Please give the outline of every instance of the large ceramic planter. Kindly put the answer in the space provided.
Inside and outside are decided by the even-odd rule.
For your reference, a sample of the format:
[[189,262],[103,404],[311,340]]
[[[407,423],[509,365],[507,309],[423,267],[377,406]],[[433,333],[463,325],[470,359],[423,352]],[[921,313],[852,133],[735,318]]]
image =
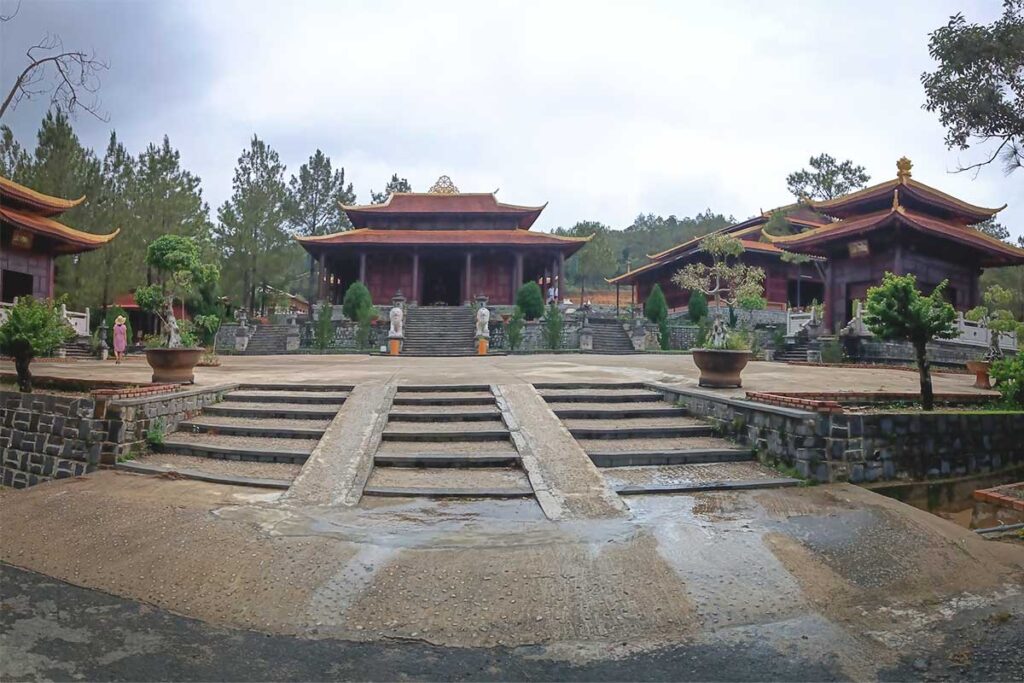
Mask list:
[[973,386],[975,388],[988,390],[992,388],[989,376],[989,371],[991,364],[989,361],[970,361],[965,364],[969,371],[975,374],[975,382]]
[[700,371],[699,385],[703,387],[718,388],[728,388],[741,387],[741,372],[752,357],[752,353],[748,351],[709,349],[694,349],[692,355],[695,363]]
[[147,362],[153,370],[152,383],[193,383],[194,379],[193,370],[204,352],[202,348],[158,348],[145,350]]

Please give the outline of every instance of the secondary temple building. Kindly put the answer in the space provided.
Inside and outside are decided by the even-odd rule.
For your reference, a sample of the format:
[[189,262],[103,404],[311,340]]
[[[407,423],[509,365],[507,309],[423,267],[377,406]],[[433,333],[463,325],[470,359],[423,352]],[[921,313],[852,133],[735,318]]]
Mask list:
[[[1024,264],[1024,250],[983,233],[975,226],[995,216],[1002,208],[985,208],[969,204],[911,178],[911,160],[903,158],[898,161],[896,178],[830,201],[807,201],[773,211],[723,229],[739,238],[747,250],[740,256],[744,263],[762,267],[766,272],[765,287],[769,307],[803,306],[815,299],[825,305],[825,326],[837,332],[852,318],[856,300],[865,300],[868,288],[878,284],[886,272],[915,275],[922,290],[929,294],[943,279],[950,282],[944,293],[957,310],[966,311],[980,303],[979,278],[984,268]],[[652,262],[610,280],[615,286],[632,285],[643,302],[655,282],[660,284],[672,309],[686,306],[689,294],[670,281],[674,273],[687,263],[709,259],[700,249],[698,238],[651,256]],[[765,228],[775,213],[783,213],[787,229],[770,233]],[[811,259],[801,265],[783,260],[785,252],[807,255]]]
[[96,249],[111,241],[119,231],[104,235],[81,231],[58,222],[56,218],[85,201],[85,196],[72,200],[54,197],[40,193],[0,176],[0,302],[11,303],[18,297],[52,298],[54,293],[55,257],[62,255],[75,254]]
[[493,304],[513,304],[516,290],[527,281],[564,282],[564,260],[582,247],[588,239],[557,236],[530,230],[546,206],[520,206],[499,202],[493,193],[461,193],[445,175],[426,193],[392,193],[383,204],[342,207],[354,229],[329,235],[297,238],[304,248],[320,265],[319,299],[339,303],[349,285],[357,280],[365,283],[375,304],[387,304],[399,290],[411,304],[459,306],[483,294]]

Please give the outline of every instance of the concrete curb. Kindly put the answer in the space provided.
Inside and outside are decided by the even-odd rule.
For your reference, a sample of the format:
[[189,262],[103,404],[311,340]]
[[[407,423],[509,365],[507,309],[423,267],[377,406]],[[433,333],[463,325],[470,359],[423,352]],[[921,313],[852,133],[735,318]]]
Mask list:
[[534,493],[532,489],[505,488],[481,489],[409,487],[366,487],[362,495],[381,497],[433,497],[446,498],[450,497],[471,498],[520,498],[533,497]]
[[669,484],[657,486],[637,486],[627,485],[615,487],[616,492],[621,495],[633,495],[671,493],[683,493],[709,491],[721,491],[777,488],[801,485],[801,480],[786,478],[778,478],[776,479],[730,480],[706,482],[698,482],[683,484]]
[[131,462],[120,462],[115,465],[115,469],[145,475],[173,474],[184,478],[212,483],[238,486],[279,489],[287,490],[291,486],[291,482],[283,480],[245,477],[207,473],[197,470],[184,468],[164,467]]

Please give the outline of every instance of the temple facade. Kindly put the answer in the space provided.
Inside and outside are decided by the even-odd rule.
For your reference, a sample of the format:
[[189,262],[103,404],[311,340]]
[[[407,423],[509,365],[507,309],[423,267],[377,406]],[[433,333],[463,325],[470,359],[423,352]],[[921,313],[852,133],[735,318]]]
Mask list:
[[296,238],[319,266],[319,300],[340,303],[349,285],[358,280],[366,285],[375,304],[387,304],[398,291],[412,304],[456,306],[471,302],[477,296],[486,296],[491,304],[512,304],[518,287],[528,281],[563,282],[565,259],[586,244],[587,238],[567,238],[530,230],[545,206],[520,206],[499,202],[493,193],[461,193],[445,176],[426,193],[393,193],[382,205],[342,206],[354,229],[323,236]]
[[[864,301],[869,288],[880,283],[885,273],[914,274],[923,292],[930,293],[943,279],[949,282],[944,294],[958,311],[967,311],[981,302],[979,279],[984,268],[1024,264],[1024,250],[983,233],[975,226],[995,216],[1002,208],[986,208],[972,205],[913,179],[909,159],[899,159],[895,178],[833,200],[809,201],[773,211],[724,229],[740,239],[746,248],[741,261],[766,269],[765,290],[770,307],[807,305],[813,298],[825,304],[825,327],[836,332],[852,318],[856,300]],[[651,263],[610,280],[613,284],[633,286],[643,302],[655,281],[661,284],[671,307],[685,306],[689,296],[670,280],[685,263],[708,259],[695,239],[651,257]],[[782,211],[788,225],[787,234],[771,234],[764,229],[773,214]],[[785,252],[811,257],[808,262],[798,265],[781,260]],[[795,297],[795,283],[800,282],[801,294]]]
[[45,195],[0,176],[0,302],[9,303],[22,296],[33,296],[37,298],[52,298],[54,294],[55,258],[61,255],[75,254],[96,249],[111,241],[119,231],[104,235],[100,235],[81,231],[58,222],[55,218],[85,201],[85,197],[71,200]]

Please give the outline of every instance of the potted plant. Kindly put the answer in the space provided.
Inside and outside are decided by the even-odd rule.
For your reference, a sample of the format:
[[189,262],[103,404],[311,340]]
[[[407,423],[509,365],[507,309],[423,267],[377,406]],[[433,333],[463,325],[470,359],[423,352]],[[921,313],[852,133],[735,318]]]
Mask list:
[[712,233],[701,240],[699,248],[710,256],[712,264],[696,263],[687,265],[673,276],[672,281],[681,287],[714,298],[715,308],[712,324],[705,341],[705,347],[691,351],[694,361],[700,371],[699,386],[717,388],[741,387],[741,371],[752,357],[749,336],[727,328],[722,319],[723,305],[731,309],[741,302],[762,298],[765,273],[762,269],[737,262],[745,248],[737,237],[721,233]]
[[175,235],[162,235],[148,246],[145,263],[157,273],[157,283],[136,289],[135,299],[140,308],[156,314],[162,322],[162,330],[155,343],[151,343],[145,351],[147,360],[153,370],[152,381],[166,383],[192,383],[194,379],[194,368],[205,350],[200,346],[191,326],[183,326],[176,318],[174,312],[175,299],[184,303],[185,297],[196,292],[200,287],[215,282],[220,276],[216,265],[202,263],[198,246],[192,238]]
[[40,300],[30,296],[22,296],[8,311],[7,319],[0,326],[0,352],[14,359],[19,391],[26,393],[32,393],[32,377],[29,367],[33,358],[51,353],[75,337],[75,332],[62,313],[62,300],[56,301]]
[[989,374],[992,363],[1003,358],[1003,353],[1000,344],[1000,336],[1015,334],[1019,345],[1024,335],[1024,323],[1017,321],[1009,309],[1013,296],[1009,290],[998,285],[988,287],[983,296],[983,304],[972,309],[964,314],[964,318],[977,323],[990,332],[990,345],[984,357],[980,360],[967,361],[966,365],[969,371],[975,374],[976,379],[974,387],[984,389],[992,389]]

